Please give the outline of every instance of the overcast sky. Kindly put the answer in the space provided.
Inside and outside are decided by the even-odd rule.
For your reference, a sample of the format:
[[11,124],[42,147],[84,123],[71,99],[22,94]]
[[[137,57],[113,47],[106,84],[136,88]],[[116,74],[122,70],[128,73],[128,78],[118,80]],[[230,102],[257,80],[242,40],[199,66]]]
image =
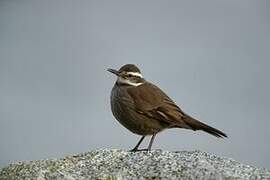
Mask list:
[[[154,0],[122,1],[61,0],[57,1],[41,0],[0,0],[0,167],[14,161],[61,157],[66,155],[104,148],[132,149],[140,138],[133,134],[120,125],[111,114],[109,100],[110,92],[116,78],[105,70],[109,67],[117,69],[127,63],[133,63],[139,66],[145,78],[159,86],[187,113],[202,121],[227,133],[228,139],[218,139],[203,132],[178,129],[165,130],[157,136],[153,148],[173,151],[184,150],[201,150],[221,156],[229,157],[241,162],[270,169],[270,121],[269,117],[270,107],[270,70],[270,1],[243,0],[169,1]],[[148,139],[143,145],[147,145]]]

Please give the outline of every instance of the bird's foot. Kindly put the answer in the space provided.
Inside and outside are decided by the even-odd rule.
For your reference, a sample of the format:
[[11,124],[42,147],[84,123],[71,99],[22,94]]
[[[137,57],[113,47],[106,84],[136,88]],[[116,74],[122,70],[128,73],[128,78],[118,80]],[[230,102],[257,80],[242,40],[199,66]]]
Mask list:
[[146,151],[150,151],[152,149],[139,149],[135,148],[128,151],[131,152],[137,152]]

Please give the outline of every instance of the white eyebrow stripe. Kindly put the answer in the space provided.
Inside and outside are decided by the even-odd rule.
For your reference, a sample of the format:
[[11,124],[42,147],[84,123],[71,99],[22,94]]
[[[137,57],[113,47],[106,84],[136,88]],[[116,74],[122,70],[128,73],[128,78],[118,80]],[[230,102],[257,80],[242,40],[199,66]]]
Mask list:
[[121,78],[123,77],[118,77],[117,82],[124,84],[127,84],[133,86],[138,86],[144,84],[142,83],[134,83],[130,81],[127,79]]
[[141,73],[137,72],[127,72],[128,75],[131,75],[136,76],[142,78],[143,77]]

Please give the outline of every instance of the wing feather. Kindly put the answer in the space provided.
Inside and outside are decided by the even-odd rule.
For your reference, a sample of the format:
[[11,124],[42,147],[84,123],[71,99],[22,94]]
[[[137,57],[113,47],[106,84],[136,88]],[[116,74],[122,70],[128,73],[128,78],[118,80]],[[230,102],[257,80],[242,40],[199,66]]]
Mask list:
[[130,88],[127,93],[132,97],[133,101],[133,107],[135,111],[149,118],[152,118],[164,123],[164,124],[168,124],[168,127],[174,127],[185,128],[195,130],[202,130],[213,135],[217,137],[227,137],[227,135],[221,131],[199,121],[184,113],[165,93],[160,89],[156,86],[147,82],[142,85],[138,86],[135,88]]
[[185,114],[167,95],[160,89],[156,86],[148,82],[144,84],[135,88],[132,88],[128,90],[129,95],[131,96],[134,101],[134,107],[136,111],[137,112],[146,116],[149,118],[152,118],[163,122],[169,125],[170,126],[176,126],[186,128],[191,128],[182,120],[185,118]]

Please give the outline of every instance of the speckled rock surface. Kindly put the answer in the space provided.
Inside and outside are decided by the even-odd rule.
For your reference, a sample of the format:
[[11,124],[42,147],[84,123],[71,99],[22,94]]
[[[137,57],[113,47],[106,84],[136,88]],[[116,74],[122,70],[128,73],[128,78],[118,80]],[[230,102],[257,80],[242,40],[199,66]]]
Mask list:
[[69,180],[78,179],[160,179],[241,179],[270,179],[270,171],[265,169],[257,168],[248,165],[244,165],[231,159],[218,157],[201,151],[187,151],[171,152],[159,150],[154,150],[150,152],[133,152],[133,153],[122,150],[114,150],[107,149],[103,150],[97,150],[67,157],[60,159],[42,160],[26,162],[19,162],[12,164],[0,169],[0,179],[35,179],[39,180],[48,179],[65,179]]

